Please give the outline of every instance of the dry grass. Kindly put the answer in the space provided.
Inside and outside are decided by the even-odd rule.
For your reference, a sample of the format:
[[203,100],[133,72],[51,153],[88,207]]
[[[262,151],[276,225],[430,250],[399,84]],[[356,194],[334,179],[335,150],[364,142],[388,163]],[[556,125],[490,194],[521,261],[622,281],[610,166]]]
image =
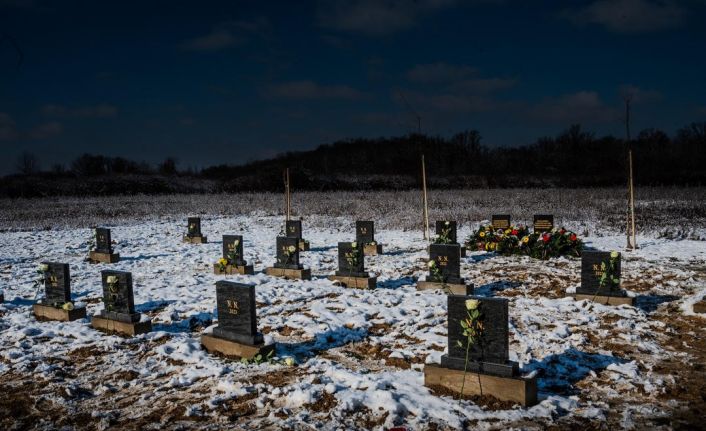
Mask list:
[[[268,193],[245,193],[241,194],[176,195],[148,196],[144,195],[83,198],[0,199],[0,230],[53,229],[85,227],[134,223],[144,220],[184,218],[188,215],[200,215],[206,218],[250,213],[277,215],[282,213],[283,195]],[[510,213],[516,222],[531,223],[534,213],[554,213],[556,224],[568,224],[581,234],[624,231],[626,207],[624,190],[617,188],[597,188],[593,189],[544,189],[434,190],[429,191],[430,220],[455,219],[462,225],[476,223],[498,213]],[[391,228],[418,229],[422,224],[420,192],[414,191],[398,192],[316,192],[294,193],[293,198],[294,215],[303,217],[309,227],[331,224],[331,218],[340,217],[350,220],[365,219],[375,220],[379,229]],[[706,223],[706,187],[684,188],[652,187],[637,189],[637,224],[639,232],[674,238],[706,239],[703,227]]]

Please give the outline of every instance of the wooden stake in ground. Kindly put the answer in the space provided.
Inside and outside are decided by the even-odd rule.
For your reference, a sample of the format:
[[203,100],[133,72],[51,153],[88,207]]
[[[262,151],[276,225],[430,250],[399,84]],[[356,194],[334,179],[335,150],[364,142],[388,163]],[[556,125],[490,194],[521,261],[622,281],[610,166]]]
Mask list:
[[628,194],[627,223],[626,233],[627,237],[627,250],[630,251],[638,248],[636,241],[635,216],[634,199],[633,165],[632,148],[630,129],[630,109],[631,95],[625,96],[626,116],[626,129],[628,152]]
[[289,168],[286,168],[284,174],[285,196],[285,213],[286,221],[289,221],[291,216],[291,206],[290,185]]
[[429,229],[428,206],[427,195],[426,182],[425,163],[425,159],[423,153],[421,156],[422,171],[423,193],[423,219],[424,239],[426,240],[430,239]]

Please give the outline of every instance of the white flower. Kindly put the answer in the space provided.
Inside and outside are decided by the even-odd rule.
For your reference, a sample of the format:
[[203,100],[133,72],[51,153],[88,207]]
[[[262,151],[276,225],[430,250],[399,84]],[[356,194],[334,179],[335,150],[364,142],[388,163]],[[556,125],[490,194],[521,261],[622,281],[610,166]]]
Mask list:
[[296,251],[296,247],[292,245],[291,244],[288,248],[288,250],[290,253],[294,253]]
[[465,305],[468,311],[469,310],[476,310],[481,301],[473,299],[470,299],[465,301]]
[[429,268],[433,268],[436,264],[435,260],[431,260],[427,262],[429,263],[427,264]]
[[236,246],[238,246],[240,241],[236,239],[234,242],[234,246],[238,247]]
[[62,309],[68,311],[70,311],[74,309],[74,307],[73,303],[69,302],[62,304]]
[[356,247],[357,249],[357,242],[352,242],[351,245],[351,247],[355,249]]
[[291,357],[286,357],[284,360],[285,365],[290,366],[290,367],[295,365],[296,363],[295,359]]
[[110,284],[114,284],[118,282],[118,277],[113,275],[111,275],[106,277],[106,283]]
[[450,222],[449,221],[445,221],[445,225],[448,226],[450,225]]
[[611,251],[610,256],[611,258],[615,259],[619,257],[619,252],[615,251]]
[[49,266],[46,264],[40,264],[38,268],[40,272],[45,272],[49,270]]

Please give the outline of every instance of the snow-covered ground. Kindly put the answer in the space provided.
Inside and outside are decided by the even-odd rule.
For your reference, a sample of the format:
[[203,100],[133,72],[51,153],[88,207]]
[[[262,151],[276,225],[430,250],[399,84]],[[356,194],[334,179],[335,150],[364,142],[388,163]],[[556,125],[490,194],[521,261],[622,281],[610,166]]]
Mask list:
[[[202,218],[202,230],[211,242],[201,245],[182,243],[185,220],[150,221],[110,227],[121,261],[112,265],[86,263],[91,229],[0,233],[0,272],[6,302],[0,305],[0,428],[14,423],[37,429],[52,429],[61,425],[110,427],[205,428],[383,429],[402,424],[414,429],[476,427],[481,429],[542,428],[553,424],[568,428],[603,420],[612,428],[672,427],[677,419],[689,424],[692,405],[682,381],[706,357],[702,337],[704,318],[691,312],[691,305],[706,295],[706,242],[638,237],[639,251],[623,254],[623,285],[637,300],[637,306],[609,307],[562,297],[578,285],[580,260],[563,258],[546,261],[473,252],[463,260],[462,275],[475,284],[477,295],[507,297],[510,301],[510,355],[525,373],[537,374],[541,403],[528,409],[487,399],[461,400],[431,392],[423,384],[423,364],[438,361],[446,348],[446,296],[438,292],[416,292],[414,281],[425,273],[426,243],[417,231],[378,230],[375,238],[384,245],[384,255],[366,258],[366,269],[378,275],[378,289],[367,291],[337,287],[324,277],[336,271],[336,243],[354,238],[353,221],[333,218],[327,224],[341,229],[304,227],[305,238],[311,241],[312,250],[302,254],[303,263],[312,269],[312,281],[289,281],[264,275],[261,271],[274,263],[275,237],[281,228],[281,218],[246,215],[228,218]],[[275,363],[248,364],[209,355],[199,345],[200,334],[215,322],[215,281],[211,266],[220,256],[222,234],[244,234],[245,258],[256,266],[254,276],[227,276],[231,279],[257,285],[258,328],[277,344]],[[133,338],[112,337],[91,329],[88,319],[67,323],[35,321],[30,306],[41,295],[34,286],[39,261],[69,262],[74,300],[87,304],[89,317],[101,309],[100,269],[132,271],[137,309],[154,320],[154,332]],[[585,238],[588,246],[604,250],[623,249],[623,235]],[[298,365],[286,366],[281,359],[292,356]],[[701,386],[693,389],[696,393],[706,390],[701,369]],[[464,239],[471,231],[467,226],[458,233]]]

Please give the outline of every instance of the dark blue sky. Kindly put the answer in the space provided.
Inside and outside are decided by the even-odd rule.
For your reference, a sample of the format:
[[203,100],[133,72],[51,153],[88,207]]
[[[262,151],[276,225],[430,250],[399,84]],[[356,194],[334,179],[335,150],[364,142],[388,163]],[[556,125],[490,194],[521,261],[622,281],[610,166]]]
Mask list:
[[241,162],[351,137],[401,135],[417,127],[401,96],[422,116],[422,128],[425,133],[448,135],[466,129],[479,129],[486,145],[522,145],[544,135],[555,135],[574,122],[600,134],[624,135],[621,93],[633,94],[634,130],[655,126],[671,133],[690,122],[706,120],[706,2],[702,0],[670,1],[635,0],[568,2],[534,2],[434,0],[283,2],[84,1],[0,0],[0,146],[5,157],[0,158],[0,174],[13,172],[17,155],[26,149],[38,155],[43,168],[68,162],[85,151],[155,163],[170,155],[179,158],[181,168]]

